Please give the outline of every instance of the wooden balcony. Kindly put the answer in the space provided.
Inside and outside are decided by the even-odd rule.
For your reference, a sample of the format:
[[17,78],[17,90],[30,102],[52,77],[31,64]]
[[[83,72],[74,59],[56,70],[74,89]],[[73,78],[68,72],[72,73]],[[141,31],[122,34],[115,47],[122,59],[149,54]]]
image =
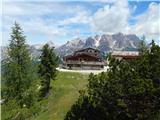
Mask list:
[[90,61],[92,62],[86,61],[66,61],[68,62],[65,61],[62,63],[67,64],[75,64],[79,65],[77,64],[82,65],[105,65],[105,63],[103,62],[96,62],[92,61],[94,62]]

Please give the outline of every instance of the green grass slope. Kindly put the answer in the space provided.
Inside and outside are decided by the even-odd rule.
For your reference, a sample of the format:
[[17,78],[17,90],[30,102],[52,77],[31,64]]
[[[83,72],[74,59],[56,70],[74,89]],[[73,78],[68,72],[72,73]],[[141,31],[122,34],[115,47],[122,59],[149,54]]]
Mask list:
[[79,95],[79,93],[78,91],[85,88],[87,84],[88,74],[75,73],[63,72],[59,72],[55,81],[53,81],[51,86],[52,86],[50,98],[49,96],[48,101],[47,110],[44,112],[42,112],[35,118],[32,120],[63,120],[65,115],[69,109],[70,109],[72,104],[76,101]]

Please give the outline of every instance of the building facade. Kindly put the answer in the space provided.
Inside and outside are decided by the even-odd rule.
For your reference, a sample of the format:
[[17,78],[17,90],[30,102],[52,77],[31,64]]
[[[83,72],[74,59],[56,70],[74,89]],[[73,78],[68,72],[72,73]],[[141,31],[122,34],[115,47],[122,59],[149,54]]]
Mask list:
[[64,57],[63,60],[63,68],[77,70],[99,70],[104,68],[104,62],[102,58],[102,56],[99,50],[92,48],[84,48],[86,49],[82,49],[75,52],[74,53],[73,55],[69,55]]
[[139,56],[139,52],[135,51],[114,51],[110,54],[113,56],[117,59],[122,60],[122,59],[125,60],[130,60],[137,59]]

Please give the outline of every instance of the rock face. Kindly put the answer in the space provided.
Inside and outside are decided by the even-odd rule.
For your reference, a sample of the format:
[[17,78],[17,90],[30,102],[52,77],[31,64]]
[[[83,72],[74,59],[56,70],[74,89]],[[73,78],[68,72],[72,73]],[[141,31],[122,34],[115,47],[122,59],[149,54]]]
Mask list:
[[[34,44],[36,45],[34,45],[29,46],[28,44],[28,47],[32,57],[36,58],[40,58],[39,57],[41,53],[42,47],[45,45],[43,44]],[[56,48],[55,44],[51,41],[49,41],[45,44],[49,44],[51,48],[52,47],[55,47]]]
[[[56,47],[52,41],[47,42],[50,46],[55,47],[55,50],[57,54],[61,57],[71,54],[75,51],[80,49],[90,47],[97,48],[105,53],[107,53],[113,50],[123,50],[127,51],[127,50],[131,51],[135,51],[137,50],[139,46],[140,40],[136,35],[132,34],[130,34],[126,35],[121,33],[117,33],[117,34],[110,35],[106,34],[101,35],[97,35],[93,37],[89,37],[85,39],[77,38],[73,40],[69,41],[65,44],[62,45],[58,47]],[[41,44],[38,44],[34,45],[28,46],[31,53],[33,57],[39,57],[43,45]],[[2,50],[1,48],[1,54],[2,58],[1,59],[5,58],[5,48],[4,46]]]
[[89,37],[85,40],[81,40],[80,38],[73,40],[69,41],[65,44],[61,46],[56,49],[57,52],[61,57],[66,55],[71,54],[75,51],[79,49],[90,47],[97,48],[106,53],[107,53],[113,50],[127,50],[136,51],[138,48],[140,41],[140,40],[137,36],[133,34],[125,35],[121,33],[117,33],[117,34],[110,35],[104,34],[100,36],[101,35],[97,35],[93,37]]
[[71,54],[75,51],[80,49],[84,47],[85,42],[79,38],[75,39],[71,41],[69,41],[65,44],[55,49],[57,53],[60,57],[62,57],[66,55]]

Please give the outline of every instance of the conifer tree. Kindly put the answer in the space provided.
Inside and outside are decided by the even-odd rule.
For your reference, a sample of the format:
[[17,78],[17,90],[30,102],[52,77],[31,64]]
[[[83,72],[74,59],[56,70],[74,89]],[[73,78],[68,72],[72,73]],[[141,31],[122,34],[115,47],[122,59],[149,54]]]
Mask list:
[[150,72],[149,57],[148,58],[149,54],[149,49],[146,44],[145,38],[143,35],[143,38],[140,44],[140,47],[139,52],[140,56],[136,64],[137,64],[136,70],[137,68],[138,73],[141,77],[146,78],[151,78],[149,77],[150,75],[151,74],[147,74]]
[[[23,34],[23,32],[19,24],[15,23],[12,29],[11,38],[10,43],[8,49],[8,59],[6,60],[4,72],[5,86],[5,97],[6,101],[13,99],[15,99],[20,107],[23,107],[24,103],[25,105],[28,103],[30,104],[31,103],[25,100],[28,93],[25,92],[29,89],[33,80],[32,64],[31,59],[29,52],[29,51],[27,48],[25,37]],[[25,103],[26,101],[27,103]]]
[[66,115],[65,120],[74,120],[72,119],[79,120],[81,119],[86,120],[143,120],[154,120],[155,116],[159,115],[160,107],[160,87],[159,83],[160,79],[160,47],[152,41],[150,48],[146,48],[145,44],[142,45],[139,58],[130,61],[122,60],[118,60],[111,56],[109,56],[109,68],[107,72],[96,75],[90,74],[89,79],[89,83],[86,90],[83,95],[80,96],[76,103],[72,106],[70,111]]
[[55,80],[56,74],[56,70],[58,59],[59,58],[55,55],[54,50],[54,48],[50,48],[48,44],[45,44],[43,47],[41,56],[40,57],[39,73],[41,78],[41,83],[40,98],[46,97],[48,95],[50,87],[50,84],[51,80]]
[[155,44],[154,40],[152,40],[151,45],[149,57],[150,69],[150,77],[154,82],[155,85],[159,87],[160,85],[160,47],[159,46]]

